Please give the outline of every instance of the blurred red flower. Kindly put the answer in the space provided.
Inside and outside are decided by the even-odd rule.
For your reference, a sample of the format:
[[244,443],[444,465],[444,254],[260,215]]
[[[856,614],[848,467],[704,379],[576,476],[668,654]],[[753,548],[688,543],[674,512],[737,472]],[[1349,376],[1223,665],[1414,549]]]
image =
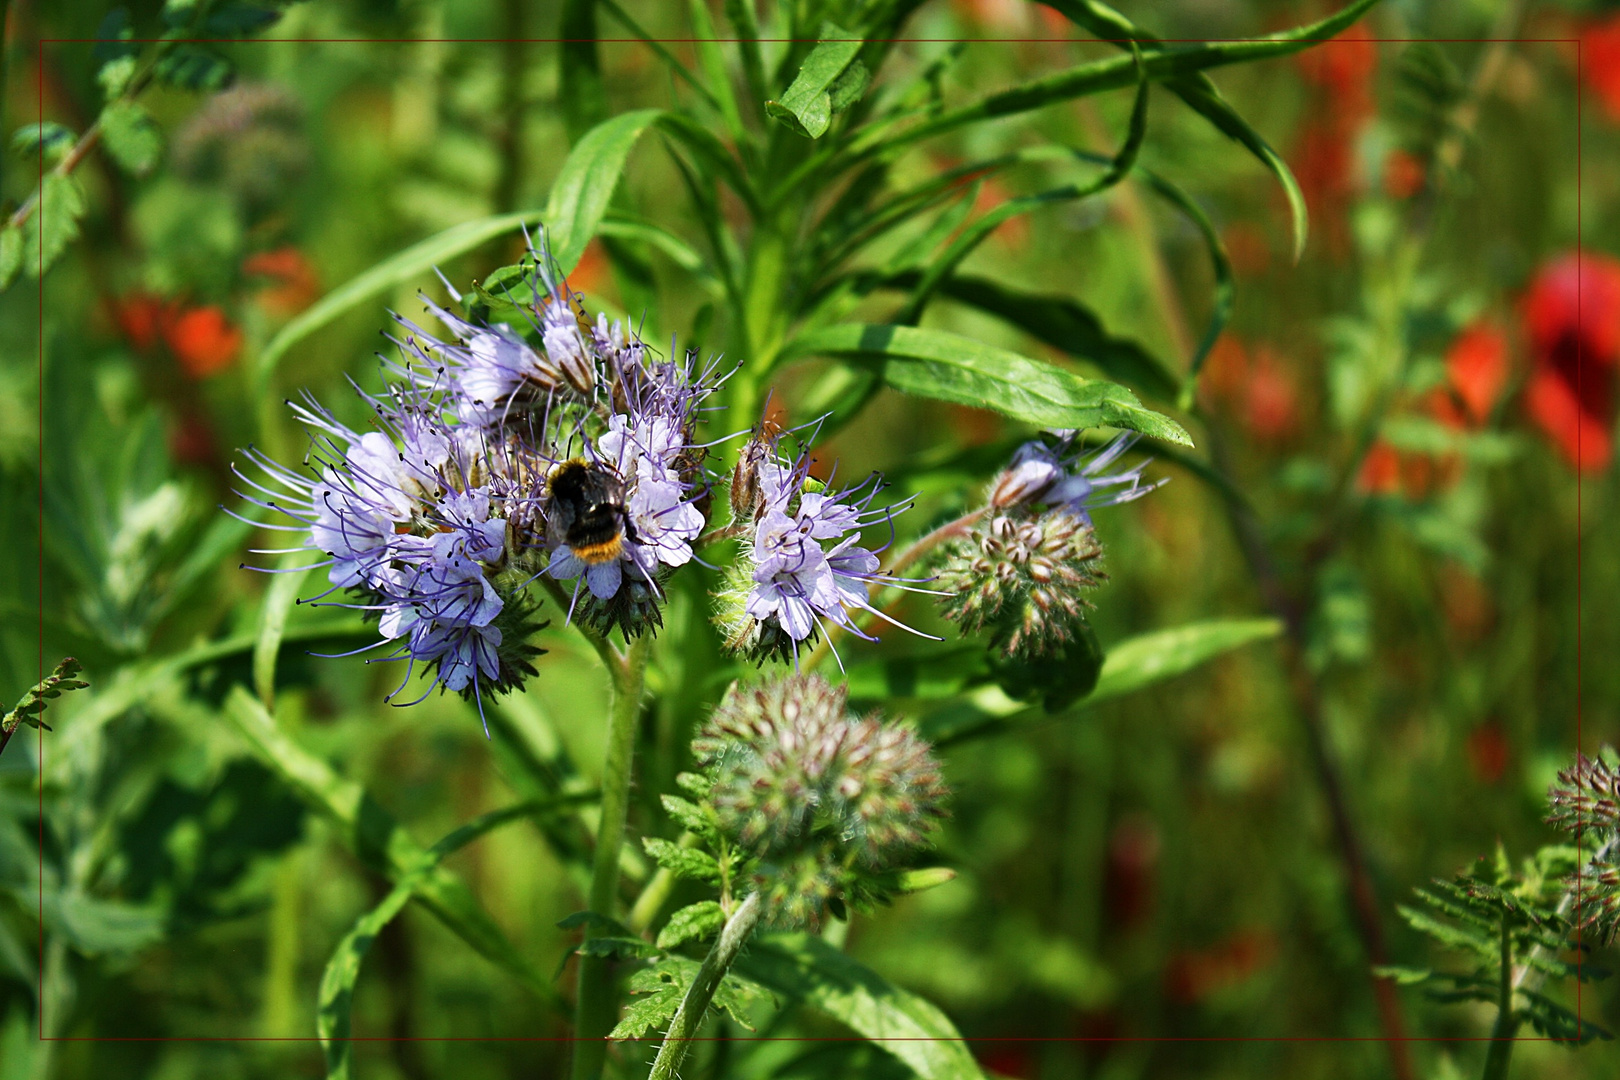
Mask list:
[[1393,198],[1400,199],[1410,198],[1421,191],[1426,180],[1426,170],[1423,161],[1405,150],[1395,148],[1384,159],[1382,180],[1385,192]]
[[1508,377],[1508,341],[1501,329],[1489,321],[1479,320],[1464,329],[1446,351],[1447,385],[1434,396],[1431,410],[1442,422],[1457,428],[1483,426],[1499,397]]
[[1502,726],[1498,721],[1490,720],[1468,733],[1466,741],[1466,750],[1471,770],[1476,778],[1487,784],[1495,784],[1501,781],[1506,772],[1510,759],[1510,747]]
[[1122,930],[1130,930],[1142,924],[1151,916],[1155,903],[1157,865],[1162,847],[1161,837],[1155,822],[1144,815],[1135,814],[1124,817],[1115,827],[1109,839],[1104,877],[1104,904],[1110,926]]
[[173,318],[176,302],[137,289],[114,302],[114,317],[122,334],[138,351],[145,352],[152,348],[159,340],[167,323]]
[[1567,254],[1542,267],[1524,298],[1524,314],[1532,348],[1534,365],[1525,399],[1529,415],[1574,466],[1586,472],[1604,468],[1612,458],[1617,366],[1620,362],[1620,261],[1604,255]]
[[1582,82],[1598,97],[1610,119],[1620,122],[1620,12],[1603,20],[1590,23],[1580,34],[1579,56]]
[[1356,489],[1365,495],[1392,495],[1400,489],[1401,461],[1399,453],[1385,441],[1378,441],[1370,448],[1363,461],[1356,480]]
[[1262,345],[1255,351],[1246,387],[1245,416],[1248,429],[1255,437],[1264,441],[1281,441],[1296,432],[1300,417],[1298,394],[1293,378],[1278,355],[1268,346]]
[[193,307],[181,313],[164,327],[164,339],[175,358],[189,376],[200,379],[214,374],[229,366],[239,353],[243,340],[243,333],[229,321],[218,306]]
[[269,314],[283,318],[292,316],[310,305],[320,294],[319,280],[312,265],[297,248],[289,246],[253,255],[242,265],[245,274],[268,278],[272,283],[258,292],[256,298]]
[[1270,964],[1277,954],[1277,941],[1273,932],[1261,927],[1236,932],[1208,949],[1181,952],[1172,957],[1165,973],[1165,990],[1170,999],[1185,1005],[1196,1004],[1216,992],[1239,984]]

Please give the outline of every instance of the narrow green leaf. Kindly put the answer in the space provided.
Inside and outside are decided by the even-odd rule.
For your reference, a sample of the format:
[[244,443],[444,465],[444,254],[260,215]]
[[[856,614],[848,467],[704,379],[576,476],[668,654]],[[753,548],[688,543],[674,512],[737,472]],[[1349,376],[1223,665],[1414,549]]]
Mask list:
[[112,102],[102,112],[100,119],[103,144],[116,162],[127,171],[136,175],[143,175],[151,169],[160,155],[163,143],[161,133],[145,108],[134,101],[120,99]]
[[86,209],[83,193],[76,179],[71,176],[49,173],[45,178],[34,220],[27,222],[22,231],[21,266],[30,277],[40,277],[79,235],[79,223]]
[[818,43],[805,58],[795,79],[779,100],[766,101],[766,112],[799,134],[814,139],[826,133],[834,111],[853,102],[864,89],[870,73],[855,77],[858,88],[847,83],[839,87],[840,105],[835,106],[831,92],[840,79],[856,60],[863,43],[858,35],[848,32],[829,22],[823,22]]
[[433,845],[377,906],[362,916],[340,942],[324,970],[319,993],[317,1032],[325,1052],[328,1080],[348,1080],[352,1073],[351,1002],[361,964],[375,938],[403,907],[442,859],[500,826],[528,816],[540,808],[538,803],[524,803],[487,813],[458,828]]
[[1085,700],[1090,703],[1121,696],[1190,671],[1224,653],[1250,643],[1277,637],[1282,631],[1282,624],[1276,619],[1251,619],[1247,620],[1219,620],[1195,623],[1133,637],[1115,646],[1107,652],[1097,683]]
[[261,379],[267,378],[290,349],[318,330],[365,303],[425,274],[438,264],[460,256],[503,234],[511,232],[523,225],[538,223],[543,216],[535,211],[525,211],[485,218],[451,227],[392,256],[329,293],[282,328],[268,344],[259,357],[258,370]]
[[670,949],[691,940],[701,940],[719,932],[725,921],[725,914],[717,901],[705,900],[683,907],[672,914],[657,936],[656,944],[659,949]]
[[719,38],[706,0],[689,0],[688,6],[697,58],[705,77],[709,91],[734,142],[741,145],[748,140],[748,132],[744,126]]
[[[855,154],[891,153],[910,143],[979,121],[1024,112],[1095,93],[1122,88],[1135,82],[1136,61],[1130,57],[1118,57],[1087,63],[986,97],[942,114],[899,134],[877,133],[857,141],[852,150]],[[1162,82],[1220,66],[1285,56],[1300,51],[1349,27],[1379,0],[1357,0],[1342,10],[1315,23],[1255,39],[1209,43],[1146,53],[1142,62],[1148,79]]]
[[734,968],[767,988],[807,1004],[847,1026],[902,1061],[923,1080],[982,1080],[983,1075],[965,1042],[947,1017],[933,1004],[895,986],[819,938],[801,933],[763,935],[738,960]]
[[875,363],[884,383],[902,392],[968,406],[991,409],[1035,426],[1058,429],[1106,426],[1128,429],[1171,442],[1191,446],[1191,439],[1177,422],[1144,407],[1127,388],[1107,381],[1087,379],[1025,357],[948,332],[904,326],[873,324],[844,324],[805,333],[783,350],[782,360],[811,355],[844,356]]
[[[1283,188],[1291,212],[1295,261],[1301,256],[1307,239],[1308,215],[1302,191],[1287,164],[1221,95],[1207,75],[1199,73],[1166,81],[1165,86],[1223,133],[1243,145],[1273,173]],[[1096,0],[1042,0],[1100,38],[1125,48],[1133,41],[1143,46],[1164,48],[1163,42],[1109,6]]]
[[[327,763],[300,747],[281,730],[261,704],[243,686],[236,686],[227,697],[223,711],[255,755],[313,809],[325,816],[335,827],[335,833],[366,865],[396,881],[420,867],[425,851],[359,784],[339,777]],[[526,960],[457,876],[435,865],[416,886],[423,905],[473,948],[549,1002],[555,1002],[558,996],[549,979]]]
[[608,118],[608,106],[598,44],[599,35],[594,0],[563,0],[559,26],[560,43],[558,101],[562,109],[569,138],[575,142]]
[[24,243],[21,229],[7,224],[0,231],[0,290],[7,288],[16,278],[21,270]]
[[[255,690],[267,709],[274,709],[274,683],[277,659],[288,615],[307,574],[291,570],[298,563],[289,561],[289,565],[282,566],[282,572],[274,575],[265,593],[261,610],[258,636],[254,646],[253,673]],[[307,555],[300,553],[291,558],[307,563]]]
[[545,214],[551,255],[564,274],[572,272],[604,216],[630,152],[640,135],[663,114],[660,110],[646,109],[620,114],[593,127],[580,138],[570,152],[552,186]]
[[[980,277],[956,275],[944,280],[938,289],[941,295],[996,316],[1078,360],[1092,363],[1113,379],[1157,400],[1174,401],[1180,379],[1161,359],[1133,340],[1112,336],[1095,313],[1075,299],[1063,295],[1026,293]],[[908,271],[885,280],[881,286],[910,290],[920,279],[920,271]]]
[[688,831],[700,836],[715,834],[715,827],[709,816],[709,812],[699,805],[677,796],[665,794],[660,797],[661,804],[672,819]]

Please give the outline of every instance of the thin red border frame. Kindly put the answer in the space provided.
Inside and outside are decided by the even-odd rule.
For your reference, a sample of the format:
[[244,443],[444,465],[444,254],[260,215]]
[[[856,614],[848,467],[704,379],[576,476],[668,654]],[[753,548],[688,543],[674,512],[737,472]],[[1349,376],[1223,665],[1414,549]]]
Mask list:
[[[1035,1043],[1299,1043],[1468,1043],[1500,1041],[1489,1036],[1233,1036],[960,1036],[956,1038],[764,1036],[760,1037],[694,1037],[691,1042],[960,1042],[968,1044]],[[36,1009],[40,1042],[140,1042],[321,1043],[318,1036],[44,1036],[44,930],[43,888],[44,809],[43,805],[44,733],[36,730],[38,752],[40,873],[39,884],[40,970]],[[1576,57],[1576,234],[1577,326],[1583,326],[1581,270],[1585,255],[1582,217],[1584,41],[1579,37],[1530,38],[1362,38],[1375,44],[1448,43],[1574,44]],[[238,45],[264,42],[352,44],[558,44],[592,42],[599,44],[646,44],[641,37],[562,38],[260,38],[126,39],[135,45],[167,40],[185,44]],[[39,431],[39,672],[45,678],[45,478],[43,199],[35,211],[40,237],[38,372],[40,380]],[[1577,755],[1582,747],[1582,570],[1583,474],[1581,470],[1583,415],[1576,412],[1576,665],[1575,694]],[[350,1036],[342,1040],[350,1043],[401,1042],[563,1043],[582,1041],[570,1036],[540,1037],[481,1036]],[[1038,37],[992,37],[958,38],[901,37],[878,39],[889,43],[1041,43],[1060,41],[1129,44],[1109,39],[1049,35]],[[44,54],[46,45],[97,44],[98,38],[39,38],[36,47],[37,123],[44,125]],[[737,43],[739,38],[647,38],[660,44]],[[1166,44],[1204,44],[1248,39],[1202,38],[1198,39],[1159,39]],[[1585,366],[1580,338],[1577,334],[1576,391],[1580,393]],[[1582,1020],[1582,981],[1576,977],[1577,1038]],[[1510,1042],[1562,1042],[1546,1036],[1514,1036]],[[1576,893],[1580,896],[1580,838],[1577,834]],[[761,42],[812,42],[817,39],[760,38]],[[38,176],[42,188],[46,172],[41,154]],[[1582,933],[1577,925],[1575,941],[1579,948]],[[1337,38],[1322,38],[1316,44],[1329,44]],[[1583,961],[1577,951],[1577,973]]]

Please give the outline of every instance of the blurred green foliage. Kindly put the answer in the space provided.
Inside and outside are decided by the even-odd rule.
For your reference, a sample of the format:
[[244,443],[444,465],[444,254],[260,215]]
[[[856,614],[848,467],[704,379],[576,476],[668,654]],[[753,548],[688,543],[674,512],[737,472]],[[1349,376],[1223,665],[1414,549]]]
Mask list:
[[[358,426],[344,377],[372,386],[386,307],[414,315],[436,265],[461,289],[519,258],[515,225],[569,207],[602,228],[563,234],[591,304],[644,321],[644,336],[760,360],[748,419],[768,394],[797,422],[836,409],[821,457],[884,470],[931,524],[955,518],[1042,415],[972,410],[977,382],[907,395],[902,360],[887,387],[848,324],[912,320],[923,362],[967,338],[978,355],[1038,357],[1053,379],[1112,379],[1141,399],[1102,401],[1095,422],[1156,421],[1163,491],[1097,517],[1111,581],[1095,595],[1096,685],[1078,705],[1021,701],[1028,672],[997,680],[978,649],[928,652],[902,640],[856,655],[852,697],[913,719],[937,742],[955,797],[939,850],[956,879],[824,932],[761,943],[741,968],[779,1000],[750,1014],[768,1040],[699,1046],[691,1076],[897,1076],[930,1067],[928,1053],[794,1040],[953,1025],[988,1073],[1024,1077],[1385,1076],[1391,1064],[1378,1043],[1286,1040],[1378,1036],[1377,999],[1305,716],[1313,716],[1362,846],[1392,965],[1445,966],[1394,905],[1501,843],[1518,853],[1546,844],[1545,789],[1576,749],[1620,740],[1618,562],[1605,546],[1619,515],[1613,463],[1578,471],[1536,401],[1549,369],[1528,298],[1543,267],[1576,247],[1620,253],[1620,110],[1590,58],[1612,17],[1589,5],[1391,0],[1341,38],[1298,55],[1155,82],[1134,173],[1087,200],[1051,195],[1106,168],[1128,137],[1143,56],[1100,42],[1095,4],[888,3],[905,39],[853,56],[840,3],[799,42],[736,48],[819,5],[496,2],[141,3],[109,16],[103,4],[8,5],[0,118],[7,141],[0,210],[42,214],[0,238],[0,522],[0,703],[18,700],[59,656],[78,656],[92,686],[49,705],[50,734],[20,733],[0,760],[0,1076],[323,1076],[315,1042],[43,1042],[51,1038],[313,1039],[323,969],[361,917],[393,903],[347,992],[356,1035],[429,1040],[355,1042],[345,1066],[366,1077],[557,1075],[566,1067],[577,913],[584,906],[608,689],[593,651],[554,617],[540,679],[490,710],[487,740],[474,709],[451,696],[396,710],[379,702],[398,676],[354,659],[318,659],[368,642],[361,622],[295,607],[266,644],[267,579],[237,569],[261,535],[225,516],[233,448],[252,443],[295,462],[304,440],[279,402],[306,386]],[[934,124],[1020,83],[1105,61],[1113,89],[911,143],[825,197],[800,294],[766,297],[739,326],[723,235],[751,212],[688,127],[636,110],[696,109],[725,153],[782,117],[800,166],[882,94]],[[631,834],[673,843],[682,832],[662,811],[694,730],[741,667],[719,655],[701,571],[674,584],[640,722]],[[1242,39],[1323,17],[1324,4],[1184,2],[1119,6],[1167,41]],[[1420,1076],[1478,1075],[1493,1014],[1401,996]],[[1620,1051],[1523,1043],[1516,1075],[1612,1076]],[[555,183],[580,136],[611,115],[622,182]],[[1311,229],[1300,258],[1289,200],[1254,148],[1259,134],[1292,169]],[[1500,373],[1484,391],[1458,344],[1480,326],[1500,339]],[[863,250],[878,193],[931,211]],[[522,820],[451,853],[431,841],[516,805]],[[794,365],[787,311],[837,315]],[[1582,1014],[1614,1026],[1620,998],[1614,981],[1582,989]],[[1252,129],[1237,143],[1212,122],[1206,81]],[[622,858],[631,898],[656,871],[638,842]],[[929,278],[975,222],[986,224],[955,275]],[[704,102],[641,34],[712,86]],[[626,1043],[612,1068],[639,1076],[647,1044]],[[42,187],[96,123],[101,142]],[[597,50],[518,38],[603,37]],[[1598,403],[1596,437],[1613,435],[1612,403]],[[915,625],[942,628],[925,603],[907,604]],[[670,909],[709,895],[681,882]],[[707,1033],[747,1036],[723,1017]]]

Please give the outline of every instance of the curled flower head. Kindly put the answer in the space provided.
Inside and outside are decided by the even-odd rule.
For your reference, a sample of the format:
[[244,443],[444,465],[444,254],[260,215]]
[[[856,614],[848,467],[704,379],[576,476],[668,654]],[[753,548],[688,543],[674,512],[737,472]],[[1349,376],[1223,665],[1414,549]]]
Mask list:
[[1002,511],[1032,504],[1062,509],[1089,525],[1091,510],[1139,499],[1165,482],[1143,484],[1141,475],[1150,462],[1146,459],[1127,469],[1111,473],[1104,471],[1137,442],[1137,434],[1125,431],[1102,446],[1088,452],[1075,448],[1075,432],[1060,432],[1056,448],[1042,441],[1032,441],[1020,447],[1007,468],[994,479],[988,497],[992,510]]
[[938,585],[943,613],[969,633],[990,631],[993,644],[1009,658],[1027,660],[1057,656],[1082,634],[1088,592],[1107,578],[1100,568],[1101,550],[1089,515],[1098,508],[1135,500],[1160,485],[1141,481],[1147,461],[1109,473],[1109,469],[1133,444],[1136,436],[1125,432],[1093,451],[1078,451],[1074,432],[1062,432],[1056,444],[1038,440],[1024,444],[990,486],[985,509],[966,533],[944,547],[938,560]]
[[[246,457],[263,475],[242,478],[255,505],[291,518],[282,528],[326,568],[331,587],[313,602],[343,602],[376,616],[382,640],[412,673],[425,664],[438,687],[474,697],[515,687],[532,671],[529,638],[538,625],[527,589],[541,574],[574,585],[568,614],[629,635],[658,624],[663,576],[692,559],[692,544],[705,525],[708,486],[696,432],[705,400],[720,383],[714,364],[700,365],[694,355],[660,360],[620,324],[584,322],[579,300],[543,255],[534,252],[495,287],[472,298],[465,318],[428,301],[427,309],[445,329],[440,337],[402,317],[398,359],[384,358],[385,387],[375,396],[359,392],[375,416],[372,430],[355,431],[308,396],[293,407],[313,439],[303,470],[287,468],[250,448]],[[483,318],[493,297],[517,313],[508,323]],[[345,601],[324,599],[338,590],[351,590]]]
[[855,626],[852,613],[863,610],[887,619],[871,605],[870,588],[876,582],[907,584],[880,571],[879,551],[862,546],[861,531],[879,522],[888,522],[909,504],[875,510],[871,505],[883,484],[875,475],[861,485],[839,492],[809,477],[809,452],[785,461],[773,441],[763,450],[757,440],[748,444],[733,480],[733,509],[747,513],[737,524],[744,529],[744,550],[718,599],[717,617],[731,649],[758,658],[796,656],[801,645],[812,639],[825,624],[837,625],[867,640],[876,640]]
[[896,865],[923,848],[943,815],[947,790],[928,744],[907,728],[870,716],[862,718],[847,713],[847,691],[816,675],[795,674],[751,686],[733,685],[692,747],[712,783],[708,797],[723,835],[755,859],[752,877],[778,923],[813,923],[832,898],[859,895],[869,873]]

